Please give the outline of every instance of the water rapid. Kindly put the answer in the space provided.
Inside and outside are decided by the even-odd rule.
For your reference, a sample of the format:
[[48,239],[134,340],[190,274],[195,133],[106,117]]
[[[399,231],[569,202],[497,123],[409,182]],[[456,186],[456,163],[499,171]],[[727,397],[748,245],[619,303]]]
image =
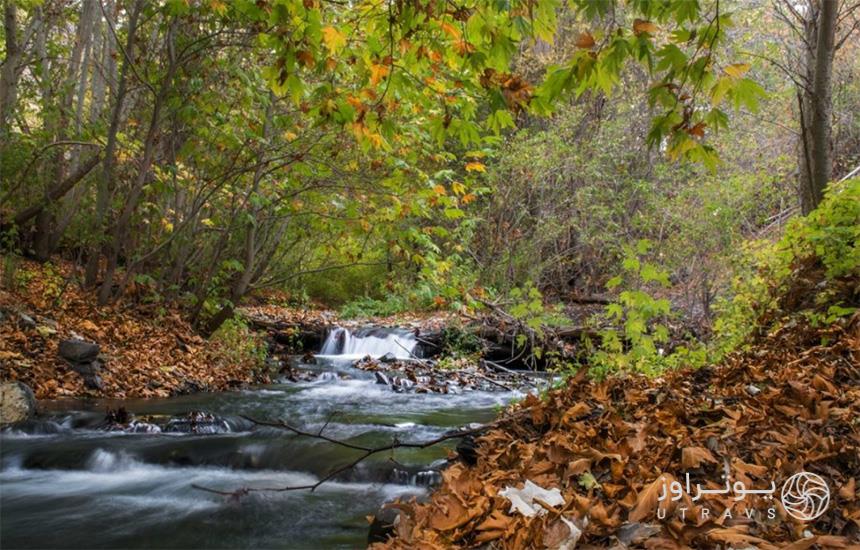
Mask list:
[[[313,375],[309,381],[276,384],[235,392],[191,395],[159,400],[93,401],[60,401],[41,404],[45,412],[39,420],[0,433],[0,534],[4,548],[354,548],[363,546],[367,531],[366,515],[374,513],[381,503],[397,497],[421,496],[439,479],[438,468],[444,465],[445,449],[405,450],[368,460],[314,492],[256,492],[237,501],[193,488],[194,484],[225,491],[243,488],[274,488],[309,484],[355,457],[355,451],[254,424],[242,418],[281,419],[309,430],[324,429],[327,436],[363,445],[382,445],[397,437],[404,441],[432,439],[455,427],[490,420],[498,408],[517,395],[513,392],[466,391],[459,395],[398,393],[374,380],[373,374],[352,368],[352,357],[363,354],[408,356],[415,347],[415,338],[406,331],[349,331],[333,330],[316,364],[296,364]],[[123,427],[105,425],[105,411],[124,407],[136,420]]]

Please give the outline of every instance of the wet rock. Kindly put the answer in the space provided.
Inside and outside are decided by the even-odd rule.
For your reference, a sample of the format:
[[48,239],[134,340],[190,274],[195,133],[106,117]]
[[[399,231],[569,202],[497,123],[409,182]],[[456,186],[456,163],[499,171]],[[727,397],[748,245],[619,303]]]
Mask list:
[[391,385],[391,383],[388,378],[385,374],[378,371],[374,372],[375,379],[377,384],[386,385]]
[[131,416],[128,412],[124,407],[120,407],[117,409],[108,409],[105,418],[106,423],[124,425],[129,423]]
[[145,422],[140,422],[135,420],[130,422],[126,429],[126,431],[133,433],[159,433],[162,431],[159,426],[151,423]]
[[460,460],[465,464],[469,466],[476,466],[478,457],[477,445],[473,436],[466,436],[459,441],[456,447],[456,451]]
[[0,425],[14,424],[28,420],[35,414],[36,402],[33,392],[27,385],[19,382],[0,383]]
[[77,339],[62,340],[59,344],[58,355],[69,363],[89,363],[95,360],[100,352],[100,348],[98,344],[93,343]]
[[171,418],[168,422],[163,431],[169,433],[183,433],[210,434],[227,433],[231,431],[228,423],[223,419],[212,414],[200,411],[192,411],[183,416]]
[[380,542],[386,542],[389,537],[394,535],[396,526],[399,521],[399,511],[394,508],[388,508],[382,507],[374,516],[373,520],[370,524],[367,541],[368,545]]
[[388,364],[397,362],[397,358],[394,353],[390,352],[388,352],[379,358],[378,361],[385,364]]
[[61,341],[58,348],[58,355],[70,365],[71,369],[81,375],[87,388],[97,390],[103,389],[103,382],[99,374],[104,364],[98,358],[100,350],[99,345],[94,343],[86,341],[76,338]]

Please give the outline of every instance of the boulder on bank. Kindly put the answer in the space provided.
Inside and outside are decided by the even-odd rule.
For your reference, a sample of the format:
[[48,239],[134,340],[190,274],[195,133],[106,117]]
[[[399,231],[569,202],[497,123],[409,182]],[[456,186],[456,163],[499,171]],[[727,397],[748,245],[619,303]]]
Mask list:
[[0,425],[12,424],[29,420],[34,415],[36,408],[36,401],[32,390],[25,384],[18,382],[0,383]]
[[383,506],[374,516],[369,528],[367,541],[368,545],[387,542],[389,538],[395,534],[396,526],[399,520],[399,512],[396,508]]
[[96,359],[100,351],[99,345],[97,344],[77,339],[63,340],[59,343],[58,352],[61,358],[72,364],[90,363]]
[[100,352],[100,348],[98,344],[78,339],[68,339],[60,341],[58,349],[58,355],[68,363],[74,371],[80,374],[84,380],[85,386],[90,389],[99,390],[103,389],[103,382],[99,374],[103,365],[98,358]]

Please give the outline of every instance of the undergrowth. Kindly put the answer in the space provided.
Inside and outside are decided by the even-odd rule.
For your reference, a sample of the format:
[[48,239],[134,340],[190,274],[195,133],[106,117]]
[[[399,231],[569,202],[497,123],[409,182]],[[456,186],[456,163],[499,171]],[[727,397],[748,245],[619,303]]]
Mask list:
[[815,326],[829,325],[855,313],[860,305],[860,246],[860,178],[830,185],[820,206],[807,216],[792,219],[777,242],[747,241],[733,260],[735,273],[729,292],[715,306],[717,317],[713,326],[714,336],[709,342],[694,341],[674,346],[668,353],[662,346],[670,339],[664,322],[672,316],[669,302],[655,297],[653,291],[668,284],[666,273],[657,266],[643,260],[649,249],[648,243],[641,240],[636,249],[627,249],[622,274],[610,280],[607,286],[624,288],[598,318],[604,324],[599,343],[590,343],[589,373],[599,378],[611,372],[628,371],[656,375],[670,368],[701,366],[719,361],[729,352],[749,345],[755,338],[787,323],[803,320]]

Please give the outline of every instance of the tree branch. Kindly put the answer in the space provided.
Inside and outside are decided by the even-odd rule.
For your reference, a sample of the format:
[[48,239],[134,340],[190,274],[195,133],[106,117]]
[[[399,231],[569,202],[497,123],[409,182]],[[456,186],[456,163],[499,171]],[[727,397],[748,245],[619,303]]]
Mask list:
[[334,469],[314,483],[282,487],[274,487],[254,488],[244,487],[231,491],[224,491],[194,484],[191,486],[196,489],[237,499],[252,492],[281,492],[307,490],[312,492],[322,485],[339,475],[350,470],[369,457],[381,453],[401,448],[425,449],[450,440],[478,434],[518,417],[522,412],[517,412],[476,428],[446,434],[431,440],[420,442],[401,442],[396,438],[389,444],[376,447],[363,446],[340,440],[327,436],[322,433],[329,421],[317,432],[312,432],[301,429],[282,421],[265,421],[246,416],[241,417],[256,425],[272,427],[288,431],[298,436],[322,440],[351,450],[362,451],[358,457],[345,464]]

